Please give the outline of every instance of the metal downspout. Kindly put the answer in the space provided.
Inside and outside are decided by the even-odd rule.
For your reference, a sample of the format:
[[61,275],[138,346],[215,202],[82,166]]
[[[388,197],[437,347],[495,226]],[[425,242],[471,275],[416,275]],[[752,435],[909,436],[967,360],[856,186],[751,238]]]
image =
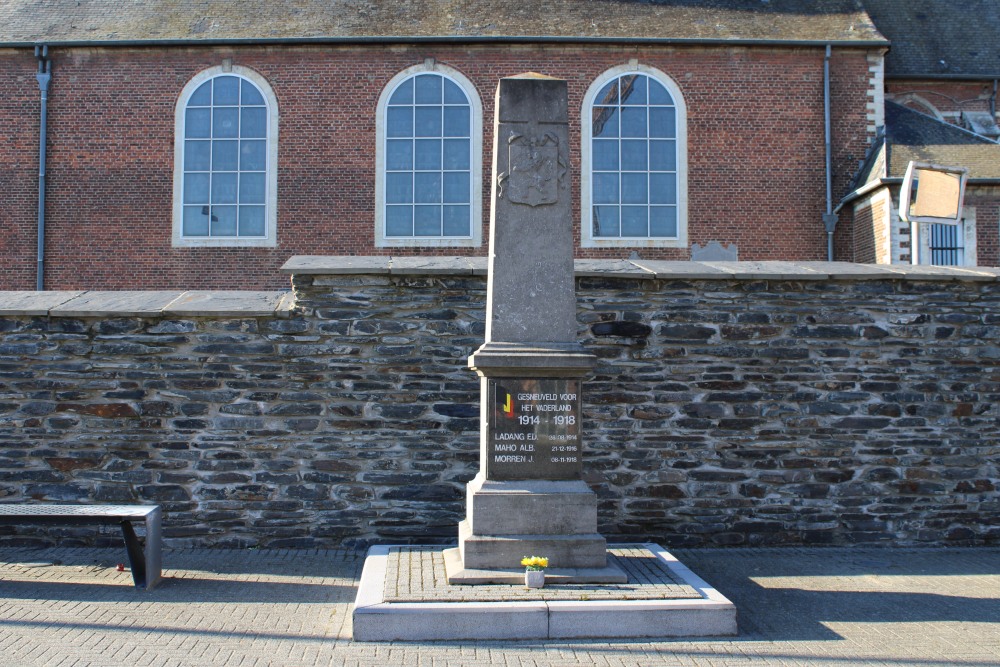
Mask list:
[[37,271],[36,290],[40,291],[44,289],[45,214],[46,164],[47,129],[47,108],[49,84],[51,80],[51,62],[48,58],[48,47],[45,45],[35,46],[35,55],[38,60],[38,72],[36,76],[40,90],[39,172],[38,189],[37,251]]
[[822,216],[827,235],[827,261],[834,261],[833,240],[839,215],[833,212],[832,185],[832,159],[831,136],[831,112],[830,71],[831,45],[827,44],[825,49],[824,66],[824,78],[823,82],[824,94],[825,157],[826,203],[826,213]]

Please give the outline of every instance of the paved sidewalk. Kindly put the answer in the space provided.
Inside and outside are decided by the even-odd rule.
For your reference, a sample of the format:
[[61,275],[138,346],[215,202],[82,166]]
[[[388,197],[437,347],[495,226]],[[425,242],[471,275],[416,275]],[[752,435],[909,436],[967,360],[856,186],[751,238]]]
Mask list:
[[476,666],[677,665],[733,667],[741,665],[962,666],[1000,666],[1000,549],[783,549],[675,550],[675,555],[734,602],[739,610],[740,637],[715,640],[499,642],[354,643],[351,639],[350,613],[363,556],[341,550],[169,550],[164,552],[165,582],[151,594],[132,589],[130,573],[116,571],[123,549],[61,549],[25,550],[0,548],[0,663],[5,666],[120,665],[281,665]]

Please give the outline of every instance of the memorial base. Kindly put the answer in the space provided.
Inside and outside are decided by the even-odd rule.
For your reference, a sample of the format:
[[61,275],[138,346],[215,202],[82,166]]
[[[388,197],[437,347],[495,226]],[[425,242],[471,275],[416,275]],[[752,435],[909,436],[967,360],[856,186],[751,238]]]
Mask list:
[[546,571],[546,586],[541,589],[526,589],[523,570],[518,572],[516,585],[453,586],[444,581],[445,566],[435,548],[423,560],[410,553],[406,559],[393,561],[393,551],[412,547],[372,546],[364,566],[353,611],[353,639],[359,641],[494,640],[534,640],[582,638],[703,637],[736,635],[737,629],[735,605],[663,549],[655,544],[615,545],[613,552],[629,546],[642,557],[617,559],[631,576],[628,584],[561,585],[550,578],[551,569]]

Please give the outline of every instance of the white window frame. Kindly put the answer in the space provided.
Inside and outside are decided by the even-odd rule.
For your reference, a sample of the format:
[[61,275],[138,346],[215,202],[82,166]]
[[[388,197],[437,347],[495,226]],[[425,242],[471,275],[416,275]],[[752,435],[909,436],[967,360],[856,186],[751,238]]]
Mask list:
[[[958,226],[963,244],[962,253],[963,263],[956,266],[969,267],[977,267],[976,216],[976,208],[972,206],[964,206],[962,210],[962,216]],[[920,223],[919,228],[919,253],[918,258],[921,265],[929,265],[932,259],[931,244],[931,223]]]
[[[394,76],[384,87],[377,104],[376,115],[375,216],[374,245],[380,248],[403,247],[478,247],[482,245],[483,233],[482,210],[482,191],[483,115],[482,104],[476,88],[471,81],[455,69],[430,60],[403,70]],[[471,142],[471,237],[389,237],[385,235],[386,186],[385,154],[386,132],[386,116],[389,99],[401,83],[421,73],[435,73],[448,79],[460,87],[469,100],[472,116],[470,126]]]
[[[581,111],[581,246],[587,248],[614,247],[627,247],[631,248],[656,247],[688,248],[688,193],[687,118],[686,105],[680,88],[673,79],[658,69],[633,61],[626,65],[618,66],[605,71],[593,82],[584,95]],[[640,74],[650,77],[665,87],[673,99],[676,111],[677,209],[677,236],[673,238],[659,238],[637,237],[616,238],[598,237],[593,234],[592,183],[592,139],[593,125],[592,110],[597,94],[611,80],[628,74]]]
[[[277,247],[277,171],[279,115],[276,96],[266,79],[256,71],[246,67],[232,65],[211,67],[196,74],[184,87],[179,95],[175,109],[175,126],[172,234],[172,247]],[[185,112],[191,96],[204,82],[220,76],[236,76],[248,80],[258,88],[264,97],[267,113],[265,221],[265,237],[184,237],[183,232],[183,203]]]

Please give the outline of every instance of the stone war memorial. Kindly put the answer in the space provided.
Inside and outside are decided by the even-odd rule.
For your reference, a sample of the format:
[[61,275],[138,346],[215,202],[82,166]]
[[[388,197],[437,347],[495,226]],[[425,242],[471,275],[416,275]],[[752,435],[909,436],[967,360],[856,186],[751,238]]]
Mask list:
[[[480,376],[480,470],[467,487],[466,518],[460,523],[458,548],[376,546],[369,551],[354,608],[354,637],[358,640],[682,636],[735,635],[736,615],[734,605],[656,544],[608,545],[597,529],[597,497],[583,479],[586,434],[581,425],[581,396],[595,359],[577,340],[568,141],[567,82],[531,73],[500,80],[497,92],[485,343],[469,357],[469,368]],[[521,558],[533,556],[547,558],[546,587],[527,590]]]

